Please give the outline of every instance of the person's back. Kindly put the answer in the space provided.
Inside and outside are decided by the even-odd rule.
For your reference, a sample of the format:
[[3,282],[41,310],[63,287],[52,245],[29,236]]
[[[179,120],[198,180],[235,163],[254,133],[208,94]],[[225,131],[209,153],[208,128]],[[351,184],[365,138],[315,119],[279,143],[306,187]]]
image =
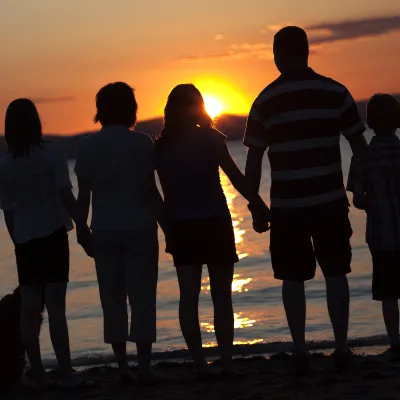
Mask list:
[[[105,86],[97,93],[95,122],[101,122],[102,128],[100,132],[86,139],[79,148],[75,167],[79,189],[78,202],[87,218],[92,199],[92,209],[93,251],[104,318],[104,342],[111,344],[118,363],[121,377],[124,383],[132,384],[136,381],[131,374],[127,358],[126,341],[135,342],[137,346],[139,366],[139,376],[146,380],[154,378],[150,367],[152,343],[156,341],[156,302],[158,263],[158,250],[157,220],[162,227],[163,203],[155,183],[153,143],[148,135],[132,130],[136,123],[138,107],[133,89],[124,82],[115,82]],[[131,310],[130,330],[128,324],[127,297]]]
[[309,47],[306,33],[299,27],[286,27],[279,31],[274,37],[274,50],[275,64],[282,75],[264,90],[255,101],[249,115],[244,142],[249,148],[245,174],[254,188],[259,188],[263,155],[267,148],[271,167],[271,236],[270,243],[271,259],[275,278],[283,281],[283,299],[286,313],[295,348],[295,369],[300,374],[308,373],[309,368],[305,338],[305,302],[304,281],[314,279],[317,261],[326,279],[328,306],[336,341],[335,364],[338,371],[347,366],[347,339],[349,304],[349,290],[346,276],[351,270],[351,250],[350,239],[352,231],[348,215],[348,202],[343,180],[339,140],[341,134],[348,140],[353,151],[358,151],[367,146],[363,134],[365,126],[359,115],[357,105],[345,86],[314,72],[308,65]]
[[318,74],[309,67],[284,73],[264,90],[255,101],[249,119],[244,144],[267,149],[271,168],[271,209],[301,209],[331,203],[339,200],[346,205],[346,193],[344,188],[339,141],[342,133],[346,138],[364,131],[364,125],[359,116],[356,104],[345,86],[331,79]]
[[44,237],[50,234],[62,226],[72,229],[72,222],[65,209],[58,191],[60,183],[70,187],[68,171],[64,171],[61,165],[64,159],[62,154],[58,152],[51,142],[43,142],[40,146],[34,147],[26,157],[15,157],[11,154],[6,154],[0,161],[0,183],[4,201],[12,202],[12,207],[14,211],[14,237],[17,243],[22,243],[32,239]]
[[92,230],[153,230],[156,226],[156,220],[150,208],[147,197],[147,190],[149,178],[154,173],[153,158],[153,144],[151,138],[146,134],[131,130],[125,126],[119,125],[104,126],[99,133],[85,139],[80,148],[78,158],[81,164],[76,165],[78,173],[83,173],[85,177],[91,181],[93,199],[92,220]]
[[221,133],[211,128],[204,129],[195,129],[182,135],[176,140],[167,137],[159,139],[156,144],[156,166],[162,185],[170,220],[174,221],[197,218],[230,217],[225,196],[220,182],[218,150],[223,144],[226,138]]
[[391,347],[392,355],[395,361],[400,360],[399,310],[398,301],[400,297],[400,147],[400,142],[395,130],[400,127],[400,105],[392,96],[385,94],[379,94],[372,97],[367,107],[367,121],[370,128],[374,130],[375,135],[367,148],[362,152],[353,156],[348,182],[348,190],[353,192],[353,203],[358,208],[366,210],[367,214],[367,222],[366,239],[372,255],[373,268],[372,296],[374,300],[381,301],[384,319]]

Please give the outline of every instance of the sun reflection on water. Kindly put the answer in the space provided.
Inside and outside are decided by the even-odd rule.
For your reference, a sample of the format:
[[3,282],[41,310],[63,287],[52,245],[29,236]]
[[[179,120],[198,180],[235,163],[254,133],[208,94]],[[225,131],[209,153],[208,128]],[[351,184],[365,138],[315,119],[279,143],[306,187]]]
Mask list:
[[[264,342],[264,339],[250,339],[252,340],[244,341],[234,341],[233,344],[236,345],[251,345],[260,343]],[[204,349],[205,348],[209,348],[216,347],[219,345],[215,342],[210,342],[203,344]]]
[[[254,326],[254,324],[258,322],[257,320],[248,318],[246,317],[242,317],[243,313],[234,313],[234,328],[237,329],[243,329]],[[214,325],[211,324],[206,322],[202,322],[204,323],[201,323],[201,329],[202,327],[205,332],[211,333],[215,332]]]
[[247,230],[241,228],[241,223],[243,222],[243,218],[235,211],[234,200],[237,196],[237,192],[233,187],[231,183],[225,174],[221,173],[221,182],[226,198],[227,202],[231,215],[235,238],[235,242],[237,246],[237,251],[239,259],[247,258],[248,254],[240,250],[245,247],[244,244],[244,238]]
[[[232,292],[236,292],[240,293],[249,291],[249,289],[245,286],[252,282],[253,278],[241,278],[241,274],[235,274],[233,277],[232,288]],[[210,279],[209,277],[202,279],[202,283],[201,290],[205,292],[205,294],[209,294],[211,288],[210,285]]]

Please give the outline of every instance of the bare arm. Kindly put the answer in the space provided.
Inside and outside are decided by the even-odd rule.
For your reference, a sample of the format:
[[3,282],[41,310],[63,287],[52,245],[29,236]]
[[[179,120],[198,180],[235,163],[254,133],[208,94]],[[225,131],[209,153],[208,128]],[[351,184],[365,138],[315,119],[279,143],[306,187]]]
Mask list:
[[149,180],[148,197],[149,203],[158,223],[165,234],[167,234],[167,224],[163,199],[160,193],[156,184],[155,175],[153,172]]
[[87,214],[85,219],[85,216],[83,212],[79,206],[77,201],[75,197],[70,188],[58,189],[65,208],[70,216],[73,220],[77,226],[77,230],[86,229],[87,227]]
[[359,135],[354,135],[350,137],[347,139],[349,143],[352,150],[353,154],[356,154],[363,150],[367,147],[367,143],[365,138],[363,134],[357,134]]
[[258,193],[261,175],[261,167],[258,176],[258,184],[256,178],[252,181],[247,179],[240,170],[237,166],[235,162],[232,158],[226,145],[224,145],[223,149],[220,154],[220,165],[225,174],[226,174],[237,191],[248,200],[251,206],[260,206],[267,207],[261,198]]
[[89,214],[90,203],[91,199],[91,192],[90,183],[86,180],[78,175],[78,188],[79,188],[77,201],[79,209],[81,210],[82,218],[87,222]]
[[4,218],[5,222],[9,235],[11,239],[15,246],[15,241],[13,236],[14,220],[14,212],[10,210],[5,210],[3,212],[4,214]]
[[264,154],[264,150],[259,148],[254,147],[250,147],[248,151],[246,165],[245,170],[245,174],[248,184],[253,192],[258,193],[260,185],[262,173],[262,163]]

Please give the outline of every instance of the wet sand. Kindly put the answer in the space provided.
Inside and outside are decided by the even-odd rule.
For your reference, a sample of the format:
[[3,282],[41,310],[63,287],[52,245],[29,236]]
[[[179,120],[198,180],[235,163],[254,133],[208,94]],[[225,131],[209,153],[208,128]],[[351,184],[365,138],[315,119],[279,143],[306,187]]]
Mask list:
[[[315,353],[311,356],[313,376],[309,378],[295,378],[292,373],[290,358],[286,353],[268,357],[239,358],[235,360],[235,365],[247,374],[242,378],[226,381],[201,382],[197,379],[191,363],[160,363],[155,367],[159,373],[170,378],[170,382],[155,386],[122,388],[117,385],[116,370],[109,366],[92,368],[82,372],[82,376],[96,384],[93,388],[67,393],[56,391],[40,394],[33,394],[14,391],[3,399],[22,400],[34,399],[53,400],[97,399],[102,400],[128,400],[155,399],[178,400],[200,399],[211,400],[217,399],[254,400],[264,399],[277,400],[302,400],[307,399],[330,400],[338,399],[389,400],[400,399],[400,364],[391,364],[387,353],[375,355],[362,355],[358,352],[354,357],[351,370],[348,374],[339,376],[332,372],[333,360],[327,354]],[[213,366],[218,369],[218,361]]]

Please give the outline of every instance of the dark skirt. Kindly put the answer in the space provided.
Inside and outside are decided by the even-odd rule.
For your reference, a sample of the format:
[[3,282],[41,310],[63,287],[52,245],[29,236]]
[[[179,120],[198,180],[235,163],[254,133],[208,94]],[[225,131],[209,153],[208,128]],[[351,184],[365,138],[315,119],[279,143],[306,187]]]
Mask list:
[[196,265],[230,265],[239,261],[236,251],[234,232],[231,219],[229,218],[208,218],[206,219],[195,219],[173,222],[170,226],[167,242],[167,252],[172,254],[175,266]]
[[67,228],[63,227],[46,237],[33,239],[21,244],[17,244],[15,248],[19,283],[21,286],[28,285],[44,285],[48,283],[68,282],[69,278],[69,270],[70,258]]

